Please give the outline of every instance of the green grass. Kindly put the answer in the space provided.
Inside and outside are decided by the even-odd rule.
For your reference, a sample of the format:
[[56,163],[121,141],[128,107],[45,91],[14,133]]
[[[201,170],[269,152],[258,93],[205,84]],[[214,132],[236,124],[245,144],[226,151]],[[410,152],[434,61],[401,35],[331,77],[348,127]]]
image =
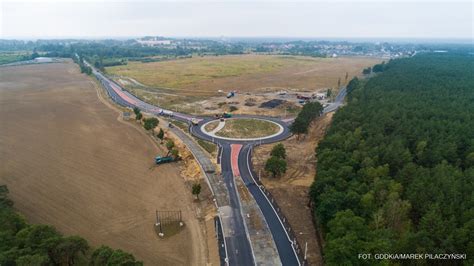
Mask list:
[[183,130],[183,131],[188,132],[189,130],[189,125],[187,123],[180,121],[176,120],[172,120],[171,123],[176,126]]
[[25,55],[26,54],[5,52],[6,53],[0,53],[0,65],[2,64],[6,64],[18,61],[22,61],[25,60]]
[[224,128],[215,133],[217,136],[235,138],[253,138],[262,137],[274,134],[278,132],[279,126],[274,123],[268,121],[256,119],[227,119]]
[[199,139],[197,139],[198,144],[202,147],[209,153],[211,154],[215,152],[217,149],[216,145],[210,142]]
[[[163,238],[168,238],[177,234],[184,229],[184,225],[182,226],[180,226],[179,222],[174,222],[162,226],[161,229],[163,230],[163,234],[164,234]],[[160,229],[158,226],[154,225],[155,231],[159,237]]]
[[207,57],[194,57],[192,58],[149,63],[129,62],[128,65],[108,67],[107,72],[113,74],[131,77],[148,86],[156,88],[171,88],[180,89],[197,83],[201,81],[230,77],[234,77],[252,74],[273,72],[289,65],[306,65],[315,64],[315,59],[300,59],[300,57],[267,56],[257,55],[248,55],[244,56],[229,56]]

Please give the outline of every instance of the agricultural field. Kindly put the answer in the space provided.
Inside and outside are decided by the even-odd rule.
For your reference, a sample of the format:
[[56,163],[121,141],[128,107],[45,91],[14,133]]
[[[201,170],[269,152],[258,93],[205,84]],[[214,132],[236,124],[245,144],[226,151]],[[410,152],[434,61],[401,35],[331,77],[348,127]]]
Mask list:
[[[138,95],[151,102],[163,105],[172,102],[187,102],[206,99],[210,97],[225,96],[225,92],[235,90],[240,93],[287,89],[304,90],[313,90],[332,87],[337,88],[339,78],[342,86],[354,76],[361,74],[362,69],[381,62],[383,60],[376,58],[353,57],[339,58],[319,58],[295,56],[255,55],[229,55],[227,56],[218,56],[196,57],[184,59],[148,63],[130,62],[126,65],[110,67],[105,68],[108,73],[115,76],[117,80]],[[349,77],[346,81],[346,72]]]
[[[11,199],[15,202],[16,209],[32,223],[50,224],[66,235],[79,235],[88,240],[91,245],[96,246],[103,244],[130,252],[147,265],[178,265],[205,264],[207,253],[205,246],[206,238],[195,215],[192,195],[185,183],[176,164],[154,166],[153,156],[166,153],[162,148],[157,146],[143,131],[129,122],[118,120],[118,113],[108,107],[99,99],[93,80],[80,73],[77,66],[71,63],[6,67],[0,69],[0,169],[0,184],[8,185]],[[159,239],[154,230],[155,214],[156,210],[181,210],[186,228],[178,234],[166,239]]]

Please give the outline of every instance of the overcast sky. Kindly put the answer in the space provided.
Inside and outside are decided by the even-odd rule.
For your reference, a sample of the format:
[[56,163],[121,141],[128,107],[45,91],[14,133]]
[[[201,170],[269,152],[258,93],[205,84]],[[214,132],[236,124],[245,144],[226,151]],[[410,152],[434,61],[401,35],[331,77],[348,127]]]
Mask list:
[[151,35],[155,36],[230,37],[293,37],[336,38],[451,38],[473,39],[473,2],[436,1],[371,1],[306,1],[302,2],[265,0],[257,2],[248,0],[242,1],[201,1],[195,0],[181,1],[133,1],[129,0],[109,1],[75,0],[74,2],[54,0],[38,1],[31,0],[26,2],[7,0],[0,0],[0,38],[96,37],[122,37]]

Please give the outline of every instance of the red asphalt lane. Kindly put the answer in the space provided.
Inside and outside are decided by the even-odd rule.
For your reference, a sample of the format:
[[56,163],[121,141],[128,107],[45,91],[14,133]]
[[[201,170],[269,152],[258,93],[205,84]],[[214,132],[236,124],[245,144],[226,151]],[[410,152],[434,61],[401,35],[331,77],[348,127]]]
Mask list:
[[118,86],[111,82],[110,84],[113,90],[124,100],[133,105],[135,105],[137,104],[135,100],[131,98],[122,91]]
[[231,144],[231,165],[232,171],[234,176],[240,176],[240,173],[238,163],[238,157],[241,149],[243,145],[241,144]]

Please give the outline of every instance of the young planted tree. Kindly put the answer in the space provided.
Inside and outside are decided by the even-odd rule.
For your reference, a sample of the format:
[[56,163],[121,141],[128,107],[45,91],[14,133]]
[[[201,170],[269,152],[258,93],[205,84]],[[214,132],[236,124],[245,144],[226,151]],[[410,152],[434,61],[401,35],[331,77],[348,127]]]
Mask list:
[[287,164],[285,160],[275,156],[271,156],[267,161],[265,165],[265,169],[266,171],[271,173],[273,177],[277,177],[286,172],[287,168]]
[[287,158],[286,157],[286,150],[283,144],[281,143],[274,145],[270,153],[271,156],[273,156],[283,159]]
[[161,128],[160,127],[159,134],[158,132],[157,136],[160,140],[162,144],[163,143],[164,133],[163,129]]
[[135,114],[136,115],[137,115],[142,112],[141,111],[138,107],[135,107],[134,106],[133,111]]
[[142,113],[138,113],[136,116],[136,120],[139,121],[140,121],[143,117]]
[[159,120],[157,118],[153,117],[152,118],[148,118],[144,119],[144,127],[147,131],[152,130],[158,126],[159,122]]
[[175,142],[174,144],[173,140],[168,140],[166,144],[166,147],[168,151],[168,154],[166,155],[169,155],[175,146]]
[[199,195],[201,192],[201,185],[200,183],[196,183],[192,185],[192,194],[195,195],[196,199],[199,199]]
[[133,111],[135,115],[136,120],[141,120],[143,116],[140,109],[138,107],[134,107],[133,110]]
[[175,160],[179,158],[179,151],[176,149],[172,149],[170,153],[171,153],[171,154]]

